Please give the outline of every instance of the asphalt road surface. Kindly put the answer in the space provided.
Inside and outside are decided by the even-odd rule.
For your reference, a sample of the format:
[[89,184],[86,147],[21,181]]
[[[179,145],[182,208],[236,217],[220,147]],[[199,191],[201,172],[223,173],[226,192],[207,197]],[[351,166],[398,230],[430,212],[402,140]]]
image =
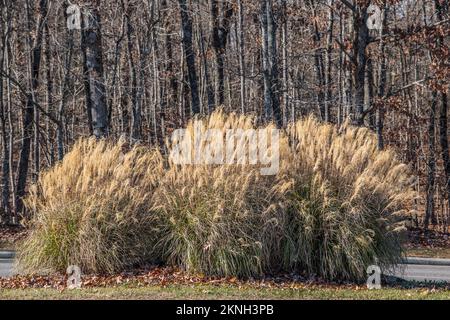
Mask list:
[[403,269],[401,268],[394,273],[395,276],[406,280],[413,280],[423,282],[450,282],[450,266],[432,265],[423,265],[409,264],[407,265],[402,265]]
[[12,259],[0,259],[0,277],[8,277],[13,275],[13,264],[14,260]]
[[[409,264],[407,265],[401,265],[402,268],[399,268],[393,275],[400,278],[407,280],[423,281],[432,282],[450,282],[450,266],[434,265],[425,265]],[[0,277],[9,277],[13,275],[13,259],[0,259]]]

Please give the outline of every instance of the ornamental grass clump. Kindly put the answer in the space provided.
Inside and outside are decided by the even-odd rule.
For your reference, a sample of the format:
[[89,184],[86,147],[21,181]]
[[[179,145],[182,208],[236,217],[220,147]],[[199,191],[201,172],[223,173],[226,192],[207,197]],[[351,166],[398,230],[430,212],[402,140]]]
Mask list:
[[[233,276],[240,277],[261,276],[268,270],[273,249],[280,237],[277,227],[279,223],[276,218],[282,198],[275,186],[277,177],[260,175],[260,167],[244,161],[240,164],[197,164],[179,165],[171,162],[166,174],[154,195],[155,210],[158,218],[157,224],[161,231],[156,248],[165,264],[181,267],[192,272],[218,276]],[[225,138],[227,129],[254,129],[254,119],[249,116],[227,115],[220,111],[202,120],[201,131],[204,132],[209,129],[217,129],[221,137]],[[188,124],[185,137],[194,141],[194,121]],[[264,130],[270,130],[273,126],[267,126]]]
[[135,147],[128,150],[123,140],[115,144],[104,140],[98,141],[94,139],[80,139],[61,162],[41,174],[37,183],[33,185],[25,202],[32,216],[30,223],[31,232],[20,248],[18,258],[20,270],[27,272],[48,271],[65,271],[68,265],[79,265],[84,273],[113,273],[152,259],[150,252],[154,240],[151,221],[151,198],[160,178],[163,168],[163,161],[159,152],[142,147]]
[[282,261],[286,270],[303,271],[333,280],[360,280],[366,277],[366,270],[369,265],[376,264],[386,269],[391,268],[399,262],[402,257],[402,231],[404,231],[404,219],[408,206],[415,195],[411,188],[412,178],[406,165],[402,164],[391,150],[381,151],[377,149],[377,141],[375,135],[367,129],[344,125],[340,130],[335,126],[321,123],[311,117],[292,124],[289,129],[292,145],[291,153],[284,159],[281,174],[292,180],[292,186],[286,198],[286,204],[289,208],[284,228],[285,242]]
[[[138,264],[151,263],[182,268],[192,273],[247,278],[286,272],[319,277],[330,280],[364,280],[368,265],[376,264],[385,269],[397,264],[402,257],[401,244],[404,218],[415,195],[411,188],[412,178],[407,167],[399,161],[392,150],[378,151],[376,137],[370,130],[344,125],[340,127],[321,123],[312,117],[302,119],[279,131],[277,138],[266,145],[252,142],[244,130],[259,129],[268,136],[276,127],[272,124],[257,126],[253,116],[226,113],[219,110],[208,116],[194,119],[188,123],[182,139],[191,139],[203,151],[197,159],[194,149],[190,162],[180,163],[173,161],[174,141],[168,142],[168,155],[157,150],[141,147],[128,148],[122,140],[115,144],[104,140],[80,139],[60,163],[41,174],[25,202],[32,216],[29,222],[31,231],[19,251],[19,264],[22,270],[34,272],[38,270],[63,271],[71,264],[79,265],[84,273],[113,273],[126,270]],[[225,146],[229,129],[238,132],[235,143],[242,142],[248,158],[238,161],[239,153],[225,154],[219,157],[205,155],[207,145],[222,138]],[[272,166],[278,170],[271,175],[263,175],[261,169],[268,164],[249,160],[250,148],[255,154],[278,155],[280,164]],[[208,135],[197,141],[195,135],[214,128],[215,139]],[[207,164],[202,157],[215,160]]]

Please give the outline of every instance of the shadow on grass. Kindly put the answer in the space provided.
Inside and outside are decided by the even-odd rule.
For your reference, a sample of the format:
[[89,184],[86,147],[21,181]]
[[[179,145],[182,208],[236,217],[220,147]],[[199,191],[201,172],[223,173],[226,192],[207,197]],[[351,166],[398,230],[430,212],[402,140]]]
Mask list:
[[391,276],[383,275],[382,278],[382,284],[389,288],[412,289],[433,289],[446,290],[450,290],[450,283],[443,281],[426,281],[406,280],[395,276]]

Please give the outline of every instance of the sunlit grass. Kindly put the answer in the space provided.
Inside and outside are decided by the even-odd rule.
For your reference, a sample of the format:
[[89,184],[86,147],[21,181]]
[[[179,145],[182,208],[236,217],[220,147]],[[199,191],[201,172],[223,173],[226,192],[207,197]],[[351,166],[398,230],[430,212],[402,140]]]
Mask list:
[[60,291],[53,289],[0,289],[0,299],[130,299],[134,300],[173,299],[243,299],[256,300],[260,299],[317,300],[337,300],[341,299],[350,300],[450,300],[450,291],[441,290],[388,288],[379,290],[370,290],[363,288],[358,289],[318,288],[313,287],[296,289],[284,288],[239,288],[231,286],[196,285],[189,286],[185,285],[170,285],[165,287],[159,286],[133,287],[125,286]]
[[[137,147],[127,151],[123,141],[116,144],[104,141],[80,140],[60,164],[42,174],[25,202],[33,215],[30,224],[32,231],[20,249],[19,262],[23,270],[64,271],[68,264],[78,264],[84,273],[99,272],[112,273],[126,269],[134,264],[148,262],[179,267],[191,272],[221,276],[254,277],[281,271],[316,275],[329,280],[340,279],[359,280],[365,277],[367,265],[376,264],[387,267],[400,261],[402,255],[401,244],[402,218],[413,195],[410,188],[411,180],[407,167],[399,162],[392,151],[377,151],[375,135],[366,129],[347,126],[340,128],[322,124],[312,117],[299,121],[280,133],[280,172],[273,176],[261,176],[259,165],[175,165],[157,150]],[[214,128],[225,134],[227,128],[244,129],[257,128],[253,117],[217,111],[204,119],[203,130]],[[193,122],[189,122],[187,133],[193,134]],[[272,130],[274,125],[269,124],[261,129]]]

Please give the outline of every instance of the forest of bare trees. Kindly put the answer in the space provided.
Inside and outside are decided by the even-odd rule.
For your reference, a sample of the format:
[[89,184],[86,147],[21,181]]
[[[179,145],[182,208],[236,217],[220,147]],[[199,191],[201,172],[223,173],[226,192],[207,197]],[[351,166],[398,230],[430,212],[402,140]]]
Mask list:
[[[195,114],[207,114],[218,108],[257,115],[260,122],[272,121],[281,127],[312,112],[322,121],[341,125],[346,121],[372,129],[377,135],[379,148],[393,147],[417,176],[416,189],[421,196],[415,202],[416,213],[410,217],[414,226],[447,230],[449,226],[450,169],[448,123],[448,97],[450,74],[449,32],[450,28],[448,0],[174,0],[120,0],[116,1],[84,0],[0,0],[0,51],[1,223],[18,223],[24,212],[22,200],[29,184],[37,178],[39,172],[57,163],[79,137],[93,135],[97,137],[125,137],[132,143],[164,145],[165,137]],[[381,13],[372,11],[375,4]]]

